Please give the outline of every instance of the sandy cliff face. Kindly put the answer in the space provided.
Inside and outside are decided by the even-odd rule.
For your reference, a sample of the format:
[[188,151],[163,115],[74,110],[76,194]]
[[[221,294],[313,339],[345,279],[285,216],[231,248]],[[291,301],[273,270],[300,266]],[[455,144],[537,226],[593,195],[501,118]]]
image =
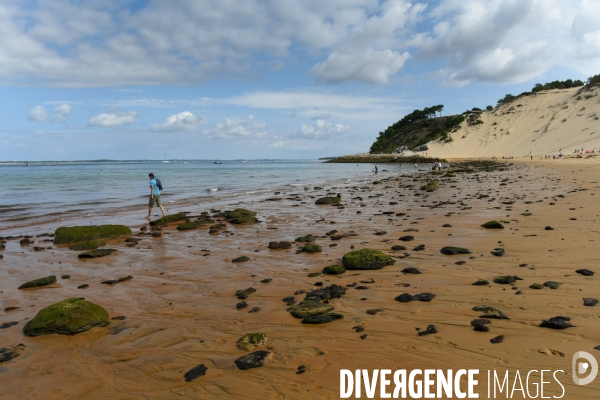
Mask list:
[[600,150],[600,85],[589,87],[545,91],[520,97],[489,112],[483,112],[480,118],[484,123],[469,126],[465,120],[457,132],[451,134],[453,141],[448,143],[438,140],[429,143],[428,155],[450,158],[496,157],[520,157],[531,154],[538,157],[547,154],[558,154],[561,148],[565,155],[572,154],[575,149]]

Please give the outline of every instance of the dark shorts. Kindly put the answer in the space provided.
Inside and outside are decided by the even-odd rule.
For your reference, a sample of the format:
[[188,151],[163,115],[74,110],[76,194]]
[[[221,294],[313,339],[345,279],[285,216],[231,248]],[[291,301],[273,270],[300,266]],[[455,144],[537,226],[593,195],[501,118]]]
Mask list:
[[154,195],[154,198],[150,197],[149,200],[149,207],[151,208],[155,206],[155,205],[160,207],[161,206],[161,202],[160,195]]

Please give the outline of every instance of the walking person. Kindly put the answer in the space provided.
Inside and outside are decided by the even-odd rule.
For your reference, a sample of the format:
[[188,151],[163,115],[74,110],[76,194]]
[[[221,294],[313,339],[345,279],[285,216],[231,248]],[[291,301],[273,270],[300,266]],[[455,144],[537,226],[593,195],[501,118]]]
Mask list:
[[166,216],[165,211],[162,205],[160,197],[160,190],[156,179],[154,174],[150,172],[149,176],[150,180],[149,184],[150,188],[149,206],[147,219],[150,221],[151,219],[151,215],[152,209],[155,204],[159,207],[161,211],[163,216]]
[[375,178],[379,177],[378,176],[378,164],[375,164],[374,170]]

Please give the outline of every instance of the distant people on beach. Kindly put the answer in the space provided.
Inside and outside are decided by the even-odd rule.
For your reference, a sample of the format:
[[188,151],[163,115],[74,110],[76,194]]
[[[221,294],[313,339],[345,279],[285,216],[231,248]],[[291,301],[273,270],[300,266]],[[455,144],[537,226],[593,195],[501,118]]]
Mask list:
[[161,182],[159,181],[152,172],[149,175],[150,180],[149,184],[150,188],[150,193],[148,214],[147,218],[150,222],[151,218],[151,213],[154,206],[155,205],[159,207],[161,211],[163,216],[166,216],[165,211],[162,205],[160,195],[160,188],[157,182]]
[[374,169],[374,173],[375,177],[378,177],[378,169],[379,169],[377,164],[375,164]]

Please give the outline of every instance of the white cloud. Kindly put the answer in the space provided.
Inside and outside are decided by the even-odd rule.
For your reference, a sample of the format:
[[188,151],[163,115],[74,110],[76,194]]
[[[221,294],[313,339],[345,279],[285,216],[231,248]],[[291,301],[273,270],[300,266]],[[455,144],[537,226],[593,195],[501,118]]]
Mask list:
[[339,124],[335,124],[327,122],[321,119],[317,119],[313,124],[302,124],[300,129],[300,133],[302,137],[309,138],[321,138],[327,136],[335,136],[346,132],[350,130],[350,126]]
[[39,105],[29,110],[29,112],[27,118],[29,121],[40,122],[47,122],[47,114],[46,109],[42,106]]
[[388,49],[380,51],[375,50],[370,47],[366,49],[338,51],[332,52],[325,61],[318,63],[309,70],[310,73],[316,76],[318,81],[328,83],[340,83],[351,80],[378,85],[388,84],[389,76],[396,74],[410,56],[408,52],[400,53],[394,52]]
[[87,126],[102,127],[113,127],[127,125],[134,123],[138,115],[138,113],[134,111],[127,112],[122,112],[118,114],[103,113],[90,119]]
[[61,123],[66,122],[66,121],[72,112],[73,108],[73,107],[67,104],[63,104],[59,106],[58,106],[53,109],[53,116],[52,121],[54,122]]
[[193,130],[199,126],[204,124],[209,120],[203,116],[199,114],[195,115],[189,111],[185,111],[180,113],[173,115],[167,118],[164,123],[160,124],[153,125],[152,129],[156,132],[168,132],[185,131],[189,131]]
[[226,119],[225,123],[220,123],[203,132],[211,139],[243,139],[241,138],[251,139],[264,138],[266,135],[266,123],[253,123],[254,118],[252,114],[248,118],[236,117]]

